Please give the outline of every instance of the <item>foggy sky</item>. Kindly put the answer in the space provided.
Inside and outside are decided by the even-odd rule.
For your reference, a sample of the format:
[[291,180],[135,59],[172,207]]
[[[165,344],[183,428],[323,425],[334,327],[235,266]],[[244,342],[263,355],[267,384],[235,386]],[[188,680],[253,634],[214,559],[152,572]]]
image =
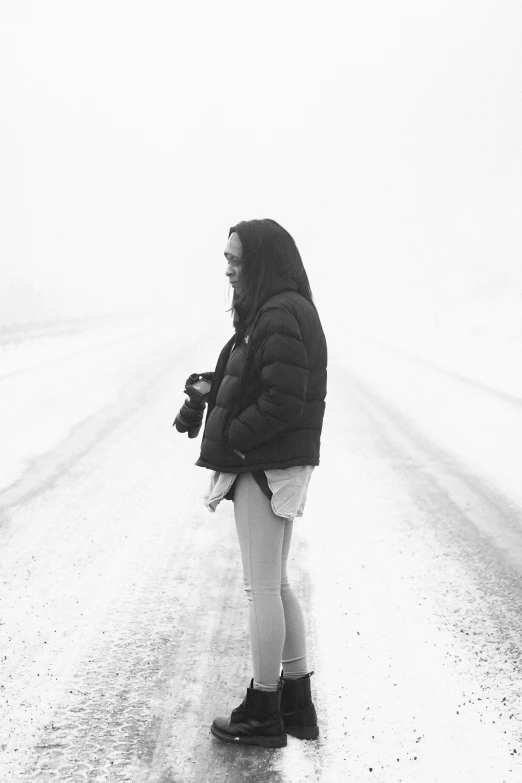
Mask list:
[[521,5],[505,0],[322,2],[204,0],[200,2],[93,0],[89,2],[4,0],[0,13],[0,321],[42,310],[67,313],[159,302],[179,307],[223,307],[225,293],[223,248],[229,226],[242,219],[271,216],[291,231],[301,250],[317,299],[323,305],[403,307],[420,301],[434,307],[506,271],[516,278],[522,246],[519,217],[522,213]]

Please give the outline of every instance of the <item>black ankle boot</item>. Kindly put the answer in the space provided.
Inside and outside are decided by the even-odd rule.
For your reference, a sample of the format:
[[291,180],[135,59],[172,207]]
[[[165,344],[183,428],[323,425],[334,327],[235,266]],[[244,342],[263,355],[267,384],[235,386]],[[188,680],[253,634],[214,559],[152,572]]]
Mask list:
[[300,739],[317,739],[319,732],[316,711],[311,698],[310,679],[312,672],[298,679],[292,678],[285,678],[283,673],[283,687],[281,701],[281,713],[286,733]]
[[280,711],[281,695],[281,687],[276,691],[265,691],[258,689],[254,689],[252,680],[245,698],[240,706],[233,710],[229,718],[221,717],[216,718],[211,727],[212,734],[220,740],[242,744],[249,744],[269,748],[276,748],[286,746],[287,740]]

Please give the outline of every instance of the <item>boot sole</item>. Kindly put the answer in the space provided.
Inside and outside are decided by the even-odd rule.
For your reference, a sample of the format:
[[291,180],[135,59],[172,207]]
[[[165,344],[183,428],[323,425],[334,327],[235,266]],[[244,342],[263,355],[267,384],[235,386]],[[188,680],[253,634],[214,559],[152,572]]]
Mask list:
[[305,727],[296,725],[295,727],[291,725],[287,726],[285,724],[285,732],[298,739],[305,740],[314,740],[318,738],[319,734],[319,728],[316,726]]
[[262,736],[258,735],[246,736],[235,736],[226,734],[211,726],[211,733],[220,740],[236,744],[240,744],[257,745],[266,748],[277,748],[287,746],[287,739],[286,734],[279,736]]

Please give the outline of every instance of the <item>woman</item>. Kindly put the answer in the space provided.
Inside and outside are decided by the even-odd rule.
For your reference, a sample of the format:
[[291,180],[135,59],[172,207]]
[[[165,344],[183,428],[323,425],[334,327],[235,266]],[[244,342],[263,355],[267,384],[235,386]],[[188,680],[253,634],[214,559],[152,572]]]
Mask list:
[[210,730],[220,740],[271,747],[285,746],[287,733],[302,739],[314,739],[318,737],[317,716],[311,699],[303,617],[300,605],[289,584],[286,569],[294,516],[302,516],[310,475],[319,461],[320,437],[325,406],[327,353],[325,339],[298,248],[290,234],[272,219],[245,221],[232,228],[224,251],[227,261],[226,274],[234,291],[233,302],[235,334],[221,352],[212,380],[205,426],[198,465],[213,470],[207,505],[212,511],[223,498],[232,499],[249,605],[249,631],[254,674],[243,703],[226,718],[216,718]]

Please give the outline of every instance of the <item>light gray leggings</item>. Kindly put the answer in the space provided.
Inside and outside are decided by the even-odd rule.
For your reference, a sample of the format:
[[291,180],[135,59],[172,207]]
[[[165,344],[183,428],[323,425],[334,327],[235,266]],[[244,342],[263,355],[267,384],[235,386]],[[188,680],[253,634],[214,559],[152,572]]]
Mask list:
[[270,501],[263,493],[250,473],[237,476],[234,494],[234,512],[242,559],[245,586],[249,604],[249,629],[255,686],[274,688],[278,685],[282,663],[286,675],[307,672],[305,633],[303,614],[298,600],[288,582],[286,568],[292,533],[293,522],[273,514]]

